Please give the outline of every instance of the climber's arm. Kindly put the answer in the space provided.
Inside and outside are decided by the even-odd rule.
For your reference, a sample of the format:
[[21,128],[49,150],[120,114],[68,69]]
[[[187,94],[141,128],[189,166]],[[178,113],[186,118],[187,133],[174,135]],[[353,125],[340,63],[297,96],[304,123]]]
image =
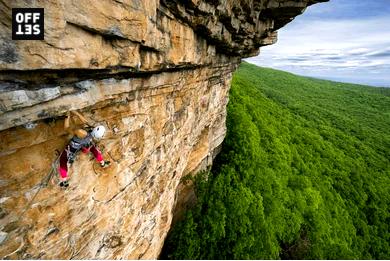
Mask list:
[[73,135],[73,131],[70,127],[70,112],[68,112],[64,122],[64,128],[69,134]]
[[93,125],[89,123],[91,122],[87,120],[82,114],[77,112],[78,111],[72,111],[72,113],[78,117],[81,121],[83,123],[88,125],[89,126],[93,126]]

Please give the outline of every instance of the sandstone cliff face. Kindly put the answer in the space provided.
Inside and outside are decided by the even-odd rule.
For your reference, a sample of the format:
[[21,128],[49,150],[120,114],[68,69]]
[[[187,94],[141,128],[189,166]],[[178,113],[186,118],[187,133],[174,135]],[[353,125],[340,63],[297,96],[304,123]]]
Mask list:
[[[277,29],[290,21],[309,5],[321,1],[253,0],[202,1],[156,0],[39,0],[35,1],[15,0],[0,0],[0,258],[80,258],[119,259],[157,258],[172,221],[175,203],[187,193],[180,183],[182,177],[210,164],[224,137],[226,109],[231,78],[242,57],[256,55],[260,46],[275,43]],[[62,128],[65,113],[70,110],[78,110],[97,124],[104,124],[109,131],[99,145],[105,158],[114,163],[107,169],[101,169],[88,154],[80,155],[70,169],[70,187],[66,190],[59,188],[56,159],[69,139]],[[11,41],[11,7],[45,7],[45,41]]]

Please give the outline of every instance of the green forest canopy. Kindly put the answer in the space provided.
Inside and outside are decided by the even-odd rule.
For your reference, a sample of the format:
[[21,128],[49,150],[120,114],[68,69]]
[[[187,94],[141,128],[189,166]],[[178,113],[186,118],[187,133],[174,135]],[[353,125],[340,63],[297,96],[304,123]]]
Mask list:
[[186,213],[186,217],[173,228],[165,244],[162,257],[178,259],[275,259],[282,258],[295,259],[390,259],[389,239],[390,167],[390,89],[340,83],[297,76],[289,73],[242,63],[233,80],[228,108],[227,126],[228,130],[223,149],[210,172],[199,175],[196,181],[197,205]]

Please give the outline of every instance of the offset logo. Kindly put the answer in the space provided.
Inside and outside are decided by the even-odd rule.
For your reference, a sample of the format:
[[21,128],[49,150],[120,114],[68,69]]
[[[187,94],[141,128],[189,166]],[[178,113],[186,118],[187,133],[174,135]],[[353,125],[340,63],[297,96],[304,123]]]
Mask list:
[[44,40],[44,8],[12,8],[12,40]]

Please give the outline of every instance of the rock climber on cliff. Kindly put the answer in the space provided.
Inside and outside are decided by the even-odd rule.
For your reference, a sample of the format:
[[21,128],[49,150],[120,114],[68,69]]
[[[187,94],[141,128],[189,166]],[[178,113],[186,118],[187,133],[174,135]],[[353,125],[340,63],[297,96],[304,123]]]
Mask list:
[[68,187],[68,163],[71,164],[73,163],[75,159],[77,154],[80,150],[84,153],[92,152],[95,158],[100,164],[101,167],[106,167],[110,165],[110,161],[105,161],[101,153],[96,146],[94,142],[100,140],[104,135],[105,131],[105,127],[101,125],[95,127],[88,131],[83,129],[78,128],[76,129],[70,128],[69,122],[71,113],[75,115],[80,119],[82,123],[86,124],[91,127],[92,126],[80,113],[73,111],[68,113],[64,123],[64,127],[67,132],[73,136],[64,150],[60,156],[59,172],[61,177],[60,187]]

